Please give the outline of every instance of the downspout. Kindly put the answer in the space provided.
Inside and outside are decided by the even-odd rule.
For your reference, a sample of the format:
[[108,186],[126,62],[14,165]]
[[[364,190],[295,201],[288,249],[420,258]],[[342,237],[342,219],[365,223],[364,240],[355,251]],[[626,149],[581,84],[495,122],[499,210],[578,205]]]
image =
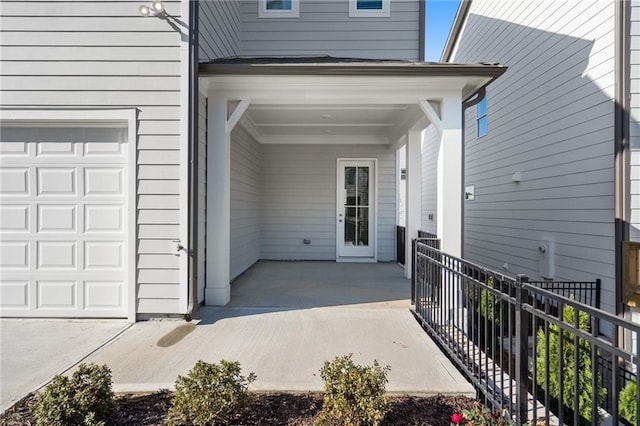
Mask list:
[[465,188],[464,190],[465,180],[465,150],[466,128],[466,120],[465,113],[467,109],[480,103],[486,97],[486,86],[483,86],[470,98],[462,103],[461,125],[462,161],[462,181],[463,185],[462,192],[463,199],[461,212],[462,216],[461,221],[462,226],[461,233],[462,240],[461,249],[461,258],[464,258],[464,231],[465,233],[464,220],[465,204],[464,196]]
[[630,214],[629,185],[630,168],[629,139],[629,99],[627,95],[629,91],[629,33],[630,1],[623,0],[615,2],[615,77],[614,122],[614,176],[615,198],[615,279],[616,283],[615,292],[615,307],[617,315],[624,315],[624,306],[622,302],[622,242],[629,239],[629,218]]
[[199,18],[199,5],[197,1],[189,1],[189,68],[188,89],[189,93],[187,146],[189,162],[188,193],[189,214],[188,235],[189,233],[188,262],[188,303],[185,318],[189,322],[197,311],[198,306],[197,293],[197,284],[198,272],[197,268],[198,250],[198,132],[198,108],[199,104],[198,69],[199,30],[198,26]]

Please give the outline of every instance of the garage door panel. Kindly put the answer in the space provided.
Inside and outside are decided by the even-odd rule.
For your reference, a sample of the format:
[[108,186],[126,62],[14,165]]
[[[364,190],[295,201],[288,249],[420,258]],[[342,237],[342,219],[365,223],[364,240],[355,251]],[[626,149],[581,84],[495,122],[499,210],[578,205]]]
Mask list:
[[85,243],[85,250],[84,257],[85,261],[84,268],[86,270],[100,270],[109,269],[124,270],[124,257],[123,259],[124,250],[123,243],[114,241],[90,241]]
[[0,196],[29,196],[30,169],[27,167],[3,167],[0,171]]
[[66,280],[40,280],[36,282],[37,292],[37,309],[75,310],[77,307],[77,282]]
[[77,245],[75,241],[38,241],[38,249],[37,254],[38,259],[37,266],[38,270],[58,270],[62,269],[69,270],[75,270],[77,267]]
[[94,128],[90,129],[85,129],[84,142],[84,157],[125,157],[125,151],[124,147],[126,136],[122,129],[106,128]]
[[29,221],[30,205],[4,205],[0,205],[0,232],[4,233],[24,233],[29,232]]
[[84,308],[88,310],[122,310],[124,307],[124,290],[125,286],[123,281],[110,281],[99,280],[95,281],[84,281]]
[[84,222],[85,226],[84,231],[87,233],[94,233],[98,232],[103,233],[120,233],[124,232],[124,205],[97,205],[89,204],[85,206]]
[[84,180],[85,192],[84,196],[123,196],[124,190],[124,172],[122,168],[88,168],[88,167],[84,169],[85,176]]
[[128,163],[132,149],[127,142],[127,129],[119,127],[39,127],[29,126],[3,127],[0,137],[0,231],[2,235],[0,242],[0,312],[3,316],[54,317],[127,317],[130,293],[131,262],[136,261],[129,243],[130,214],[135,211],[128,208],[130,180],[135,178],[135,166]]
[[4,240],[0,242],[0,267],[3,271],[10,270],[28,270],[30,265],[29,260],[29,249],[30,245],[29,241],[8,241]]
[[77,192],[77,184],[76,179],[77,173],[74,167],[69,168],[63,167],[39,167],[37,170],[37,196],[76,196]]
[[2,300],[2,309],[29,309],[29,281],[21,280],[23,281],[15,280],[17,281],[9,280],[2,280],[0,283],[0,300]]
[[70,156],[72,157],[77,155],[77,144],[73,142],[37,142],[36,156],[40,157],[43,156],[47,157],[50,156]]
[[[24,142],[4,142],[0,144],[0,158],[15,157],[29,157],[29,147],[30,145]],[[3,133],[3,139],[5,136]],[[4,134],[4,128],[3,131]]]
[[77,232],[77,217],[76,213],[77,209],[75,204],[57,204],[52,205],[38,205],[37,227],[39,233],[44,233],[50,232],[69,233]]

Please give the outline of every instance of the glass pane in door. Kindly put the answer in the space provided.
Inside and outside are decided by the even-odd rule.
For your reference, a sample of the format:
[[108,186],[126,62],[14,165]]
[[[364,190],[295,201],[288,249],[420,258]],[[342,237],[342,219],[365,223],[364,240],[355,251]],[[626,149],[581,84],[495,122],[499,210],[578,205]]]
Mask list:
[[344,168],[344,188],[345,192],[344,207],[345,214],[344,223],[344,242],[346,246],[369,246],[369,240],[369,167],[354,167],[350,166]]
[[357,218],[356,214],[357,210],[355,207],[345,207],[344,230],[344,242],[346,246],[356,246],[357,230]]
[[358,198],[357,201],[358,206],[368,206],[369,200],[369,167],[357,167],[357,177],[358,181],[357,188],[358,193],[357,194]]
[[357,220],[358,226],[357,230],[358,234],[357,245],[360,246],[369,246],[369,209],[366,207],[360,207],[357,214],[358,218]]

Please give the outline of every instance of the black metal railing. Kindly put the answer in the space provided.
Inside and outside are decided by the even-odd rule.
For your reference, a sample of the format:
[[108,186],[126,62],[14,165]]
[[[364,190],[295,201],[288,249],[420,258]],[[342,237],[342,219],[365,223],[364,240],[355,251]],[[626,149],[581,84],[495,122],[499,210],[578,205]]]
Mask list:
[[[415,296],[416,278],[420,277],[421,281],[426,279],[422,276],[427,272],[420,264],[416,264],[415,259],[415,254],[416,250],[421,248],[416,248],[416,242],[421,242],[422,244],[440,250],[440,241],[437,237],[437,235],[420,230],[418,232],[418,238],[412,240],[412,253],[413,259],[411,279],[411,302],[415,304]],[[426,281],[430,282],[434,281],[436,277],[429,277],[432,278]]]
[[[620,392],[627,382],[635,381],[638,369],[640,348],[640,326],[582,302],[599,303],[599,282],[583,283],[530,283],[525,276],[512,277],[447,254],[417,239],[413,249],[415,314],[425,329],[473,384],[486,404],[513,417],[519,425],[531,420],[542,420],[543,424],[589,424],[604,416],[609,416],[616,426],[620,420]],[[635,401],[625,403],[640,411],[640,394],[636,392]],[[619,337],[632,344],[627,347],[617,344]]]
[[405,253],[406,231],[405,227],[401,226],[396,226],[396,262],[403,265],[405,264],[406,255]]

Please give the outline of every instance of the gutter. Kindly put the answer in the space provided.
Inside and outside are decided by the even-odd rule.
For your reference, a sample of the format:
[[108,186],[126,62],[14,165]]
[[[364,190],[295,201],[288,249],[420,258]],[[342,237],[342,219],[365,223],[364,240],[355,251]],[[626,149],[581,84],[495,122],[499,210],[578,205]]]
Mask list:
[[189,93],[187,149],[188,149],[189,169],[188,183],[189,191],[188,197],[189,215],[188,233],[189,237],[188,252],[188,303],[185,318],[189,322],[198,310],[197,290],[197,281],[198,273],[197,269],[198,249],[198,139],[198,81],[199,64],[198,60],[199,46],[199,5],[197,1],[189,1],[189,68],[188,89]]
[[629,1],[617,1],[615,5],[615,73],[614,118],[614,150],[615,224],[615,307],[617,316],[624,314],[625,307],[622,302],[623,253],[622,248],[622,242],[629,239],[630,202],[629,198],[630,155],[629,150],[629,99],[627,95],[629,91],[629,43],[631,7]]
[[453,24],[446,41],[440,61],[443,62],[449,62],[455,46],[456,45],[460,34],[468,15],[471,6],[472,0],[462,0],[457,11]]

